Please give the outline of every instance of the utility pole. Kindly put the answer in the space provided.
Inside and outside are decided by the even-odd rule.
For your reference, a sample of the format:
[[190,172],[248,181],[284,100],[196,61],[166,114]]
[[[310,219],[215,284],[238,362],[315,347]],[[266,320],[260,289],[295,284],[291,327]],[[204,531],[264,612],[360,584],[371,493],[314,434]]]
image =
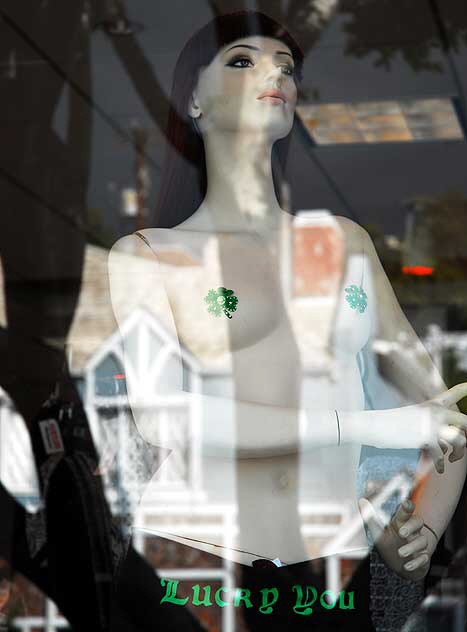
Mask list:
[[132,123],[131,129],[132,137],[136,155],[135,160],[136,201],[137,205],[136,220],[136,230],[142,230],[145,226],[145,221],[147,214],[146,203],[150,188],[151,182],[146,159],[146,150],[150,134],[147,129],[143,127],[136,121]]

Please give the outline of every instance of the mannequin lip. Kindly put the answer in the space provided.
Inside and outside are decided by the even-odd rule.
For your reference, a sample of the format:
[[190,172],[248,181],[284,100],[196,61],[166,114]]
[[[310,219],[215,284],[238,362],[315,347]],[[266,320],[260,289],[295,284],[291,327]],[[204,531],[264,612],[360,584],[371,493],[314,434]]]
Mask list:
[[271,97],[280,99],[285,103],[287,102],[287,98],[285,94],[282,91],[278,90],[266,90],[257,97],[257,99],[261,99],[265,97]]

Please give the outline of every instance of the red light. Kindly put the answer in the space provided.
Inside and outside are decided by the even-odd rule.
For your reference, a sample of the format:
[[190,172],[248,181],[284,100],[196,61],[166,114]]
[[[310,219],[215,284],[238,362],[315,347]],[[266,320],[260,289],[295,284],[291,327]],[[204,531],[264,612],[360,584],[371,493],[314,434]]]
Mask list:
[[112,376],[116,379],[125,379],[125,374],[115,374]]
[[420,276],[425,276],[433,274],[435,268],[427,266],[403,266],[402,270],[404,274]]

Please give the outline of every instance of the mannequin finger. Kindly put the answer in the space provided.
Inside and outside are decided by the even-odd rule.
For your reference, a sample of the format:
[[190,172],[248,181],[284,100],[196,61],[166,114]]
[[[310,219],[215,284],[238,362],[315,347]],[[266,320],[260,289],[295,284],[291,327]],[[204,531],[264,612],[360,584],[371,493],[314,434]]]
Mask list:
[[453,449],[451,453],[448,458],[450,462],[454,462],[463,458],[465,452],[467,441],[465,431],[461,429],[450,426],[449,425],[448,429],[452,434],[452,439],[450,443]]
[[467,433],[467,415],[464,414],[458,411],[450,410],[445,410],[442,414],[442,425],[447,426],[453,426],[457,427]]
[[432,461],[435,467],[436,471],[440,474],[444,472],[444,456],[443,452],[441,448],[436,442],[432,444],[428,444],[424,446],[424,450]]
[[384,524],[379,517],[375,509],[370,501],[364,498],[360,498],[358,502],[360,512],[365,523],[368,527],[372,536],[373,540],[376,542],[380,540],[384,533]]
[[410,571],[418,569],[429,564],[430,559],[428,553],[424,553],[416,558],[404,564],[404,569]]
[[466,436],[464,431],[454,426],[445,426],[440,431],[441,440],[445,441],[452,446],[452,451],[449,457],[449,462],[454,462],[460,459],[464,456],[466,444]]
[[432,400],[446,407],[452,406],[462,399],[467,396],[467,382],[463,382],[449,389],[440,395],[436,397]]
[[448,442],[443,439],[439,438],[438,439],[438,445],[440,446],[444,456],[449,450],[449,446]]
[[370,480],[366,482],[365,487],[365,497],[369,498],[370,497],[376,495],[382,488],[384,484],[382,481],[378,481]]
[[393,522],[395,526],[397,533],[401,527],[408,522],[412,515],[415,508],[414,503],[409,499],[405,499],[398,507],[393,517]]
[[398,549],[399,555],[403,558],[409,557],[409,556],[424,550],[428,547],[428,540],[427,536],[422,534],[413,539],[410,543],[406,544]]
[[410,534],[406,537],[404,539],[408,542],[410,542],[416,539],[421,533],[421,531],[417,531],[414,533]]
[[410,535],[421,529],[423,525],[423,520],[420,516],[416,515],[411,517],[406,523],[399,528],[398,532],[401,537],[406,538]]

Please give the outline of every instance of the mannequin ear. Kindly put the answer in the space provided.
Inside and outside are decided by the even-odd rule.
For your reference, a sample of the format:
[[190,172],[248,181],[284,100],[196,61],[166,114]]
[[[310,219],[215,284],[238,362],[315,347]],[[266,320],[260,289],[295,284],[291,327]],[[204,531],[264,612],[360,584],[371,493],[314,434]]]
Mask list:
[[188,109],[188,113],[191,118],[196,119],[200,117],[202,113],[200,107],[198,103],[197,98],[195,93],[194,92],[191,96],[189,103]]

